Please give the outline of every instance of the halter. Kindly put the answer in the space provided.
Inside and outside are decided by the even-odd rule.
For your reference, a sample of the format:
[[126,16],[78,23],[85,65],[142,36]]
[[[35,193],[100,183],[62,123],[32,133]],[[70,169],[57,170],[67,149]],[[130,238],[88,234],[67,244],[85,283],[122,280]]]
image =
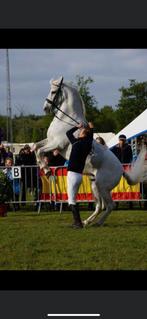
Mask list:
[[[59,87],[58,88],[54,97],[53,100],[51,100],[47,98],[46,97],[46,101],[52,105],[51,112],[53,112],[55,117],[59,120],[66,123],[67,124],[72,125],[70,126],[74,126],[73,124],[66,122],[58,117],[54,111],[54,109],[56,109],[69,118],[77,124],[81,124],[80,123],[68,114],[61,110],[60,107],[57,106],[58,98],[59,98],[59,94],[62,93],[61,87],[62,89],[63,77],[59,85],[56,84],[55,86]],[[87,122],[85,120],[85,126],[87,126]]]

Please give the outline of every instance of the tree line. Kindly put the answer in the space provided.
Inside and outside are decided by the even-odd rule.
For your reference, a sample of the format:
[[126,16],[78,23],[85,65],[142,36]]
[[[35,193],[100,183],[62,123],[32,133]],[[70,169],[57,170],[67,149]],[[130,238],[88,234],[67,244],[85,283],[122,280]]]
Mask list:
[[[94,96],[90,93],[90,87],[94,80],[90,77],[85,78],[84,76],[77,75],[75,81],[73,84],[77,86],[79,92],[82,97],[85,104],[86,110],[86,118],[88,121],[92,120],[95,128],[95,132],[110,132],[117,133],[124,127],[128,124],[140,114],[147,108],[147,81],[143,82],[138,82],[134,79],[128,80],[128,87],[121,87],[119,90],[120,94],[120,98],[117,105],[114,108],[110,105],[105,105],[101,108],[98,107],[98,102]],[[19,115],[15,115],[12,120],[13,130],[13,142],[18,143],[36,142],[46,138],[47,131],[48,127],[51,122],[53,118],[52,114],[47,115],[39,116],[33,114],[25,115],[21,114]],[[3,140],[6,140],[6,126],[7,120],[6,116],[0,115],[0,127],[3,131]]]

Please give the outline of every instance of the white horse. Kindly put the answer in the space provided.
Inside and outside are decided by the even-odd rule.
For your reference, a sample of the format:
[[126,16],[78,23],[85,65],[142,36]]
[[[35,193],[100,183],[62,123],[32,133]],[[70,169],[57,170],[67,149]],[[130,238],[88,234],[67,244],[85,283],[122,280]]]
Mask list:
[[[113,210],[114,204],[111,195],[112,190],[119,182],[122,175],[125,177],[130,185],[134,185],[141,180],[145,155],[145,151],[142,151],[138,160],[132,169],[129,173],[124,172],[123,167],[119,160],[117,158],[109,149],[93,140],[93,149],[92,155],[88,155],[85,166],[84,173],[91,176],[92,189],[96,202],[95,210],[83,223],[85,226],[93,222],[97,215],[101,213],[100,217],[96,225],[99,226],[103,224],[106,218],[111,212]],[[85,109],[83,101],[76,88],[71,85],[72,84],[63,83],[63,76],[57,80],[50,81],[51,87],[49,94],[44,103],[44,111],[47,113],[54,112],[55,116],[48,129],[47,134],[47,138],[44,140],[35,144],[37,158],[39,165],[43,166],[44,165],[41,159],[41,154],[55,149],[59,149],[61,154],[64,158],[69,159],[71,148],[69,141],[66,135],[67,130],[69,130],[71,126],[75,126],[78,122],[86,122],[85,115]],[[102,199],[106,210],[102,213]],[[75,136],[79,133],[76,130]]]

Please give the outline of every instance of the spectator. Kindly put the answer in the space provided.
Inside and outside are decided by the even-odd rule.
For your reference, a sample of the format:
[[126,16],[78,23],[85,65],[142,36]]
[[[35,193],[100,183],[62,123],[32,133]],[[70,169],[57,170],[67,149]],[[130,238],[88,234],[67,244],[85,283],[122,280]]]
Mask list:
[[[36,157],[34,152],[32,152],[30,146],[26,144],[24,148],[20,150],[19,156],[16,159],[15,165],[19,165],[22,166],[21,172],[22,176],[22,194],[21,201],[25,202],[26,200],[26,195],[27,189],[35,190],[34,200],[36,201],[37,199],[37,168],[35,167],[30,167],[36,165]],[[29,167],[22,167],[24,166],[31,166]],[[24,203],[23,205],[25,205]]]
[[96,139],[96,141],[97,143],[102,145],[106,147],[104,148],[108,148],[104,139],[100,136],[99,135]]
[[[17,202],[19,201],[20,187],[20,183],[19,179],[13,179],[12,173],[13,159],[8,157],[8,158],[5,159],[5,167],[6,167],[3,171],[4,173],[10,181],[12,186],[13,192],[13,200]],[[20,206],[19,208],[19,203],[15,203],[14,206],[15,210],[19,210]]]
[[[47,155],[43,155],[42,158],[42,163],[43,161],[45,166],[48,170],[48,176],[51,175],[51,169],[49,168],[50,164],[50,160],[48,156]],[[40,168],[40,176],[45,175],[44,170],[44,166],[41,170]]]
[[13,154],[10,149],[10,147],[7,147],[7,156],[8,158],[12,158],[13,160]]
[[119,143],[115,146],[112,148],[112,151],[120,161],[121,163],[126,164],[131,163],[133,158],[132,150],[130,145],[128,144],[126,140],[126,136],[122,134],[122,135],[119,136]]
[[5,160],[7,156],[7,153],[5,149],[3,144],[0,144],[0,166],[5,166]]
[[16,155],[15,160],[15,165],[21,166],[22,164],[22,157],[24,153],[24,148],[22,148],[19,153],[20,154]]
[[[126,136],[122,134],[119,137],[119,143],[115,146],[113,147],[112,151],[120,161],[123,164],[127,164],[131,163],[133,159],[133,155],[131,147],[126,141]],[[129,202],[129,207],[131,210],[133,206],[132,202]],[[119,204],[117,201],[116,205],[116,209],[117,209]]]

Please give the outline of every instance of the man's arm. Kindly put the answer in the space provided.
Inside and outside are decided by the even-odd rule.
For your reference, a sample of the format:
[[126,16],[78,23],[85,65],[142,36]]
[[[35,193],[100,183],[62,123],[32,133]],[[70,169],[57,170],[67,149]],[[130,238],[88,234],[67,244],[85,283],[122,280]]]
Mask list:
[[66,134],[68,138],[71,143],[72,144],[73,144],[78,140],[74,137],[73,133],[80,127],[73,127],[73,128],[67,131]]
[[90,129],[89,135],[90,139],[94,140],[93,139],[94,127],[94,126],[92,122],[88,122],[88,125]]

